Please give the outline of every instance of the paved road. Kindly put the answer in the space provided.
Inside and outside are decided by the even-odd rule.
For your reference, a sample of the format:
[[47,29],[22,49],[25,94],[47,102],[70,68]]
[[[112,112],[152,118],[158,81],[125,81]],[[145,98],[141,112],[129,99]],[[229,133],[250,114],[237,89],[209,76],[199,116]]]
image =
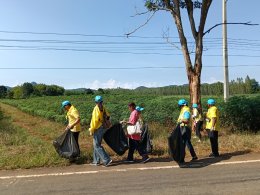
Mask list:
[[251,158],[238,158],[207,160],[202,160],[191,164],[187,164],[180,168],[178,165],[172,162],[151,162],[146,164],[124,165],[118,165],[106,168],[100,167],[94,167],[87,165],[73,166],[62,168],[36,169],[32,170],[0,171],[0,194],[93,194],[184,194],[259,194],[260,190],[260,160],[260,155]]

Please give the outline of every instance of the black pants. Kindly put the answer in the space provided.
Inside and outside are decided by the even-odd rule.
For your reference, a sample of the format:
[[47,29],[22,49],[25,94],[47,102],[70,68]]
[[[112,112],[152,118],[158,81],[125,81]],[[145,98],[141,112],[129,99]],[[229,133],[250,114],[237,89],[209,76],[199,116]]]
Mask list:
[[76,141],[79,151],[80,151],[79,142],[78,144],[79,134],[81,132],[73,132],[71,131],[72,134]]
[[209,131],[211,130],[207,129],[208,135],[210,140],[212,153],[214,156],[219,156],[218,147],[218,131],[212,130],[214,131]]
[[[184,151],[186,146],[187,146],[189,150],[192,157],[196,157],[196,154],[190,139],[189,133],[187,132],[185,132],[182,136],[184,146],[183,149],[184,147]],[[183,159],[182,159],[183,161],[185,160]],[[184,152],[185,154],[185,150]]]
[[195,133],[196,131],[196,135],[200,140],[201,138],[201,133],[200,133],[202,129],[203,123],[203,121],[198,121],[196,124]]
[[135,151],[136,149],[140,155],[140,156],[144,157],[148,155],[146,154],[145,154],[140,144],[140,141],[129,138],[129,146],[128,155],[127,159],[129,160],[133,160],[133,155]]

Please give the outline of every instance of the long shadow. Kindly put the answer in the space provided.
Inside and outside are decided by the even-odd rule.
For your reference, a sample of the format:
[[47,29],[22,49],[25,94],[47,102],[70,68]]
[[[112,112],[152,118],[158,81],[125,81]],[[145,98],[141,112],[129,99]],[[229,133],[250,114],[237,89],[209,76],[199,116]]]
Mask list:
[[183,164],[179,164],[180,168],[201,168],[214,164],[218,163],[222,161],[229,160],[231,157],[243,155],[252,152],[249,150],[242,150],[244,151],[239,151],[228,153],[221,154],[219,157],[212,158],[208,157],[207,158],[199,159],[195,161],[182,163]]
[[[199,159],[195,161],[182,163],[183,164],[178,164],[180,168],[202,168],[210,165],[215,164],[222,161],[229,160],[231,157],[238,156],[250,153],[252,151],[248,150],[242,150],[244,151],[239,151],[228,153],[224,153],[222,154],[218,157],[213,158],[207,157]],[[111,167],[121,165],[128,165],[141,163],[141,159],[137,160],[133,163],[127,163],[122,160],[116,160],[110,165]],[[151,157],[151,160],[146,164],[149,164],[149,162],[172,162],[173,160],[169,157],[163,157],[155,158]],[[85,156],[80,156],[82,157],[75,162],[73,163],[76,164],[80,165],[82,164],[86,164],[87,160],[87,157]]]

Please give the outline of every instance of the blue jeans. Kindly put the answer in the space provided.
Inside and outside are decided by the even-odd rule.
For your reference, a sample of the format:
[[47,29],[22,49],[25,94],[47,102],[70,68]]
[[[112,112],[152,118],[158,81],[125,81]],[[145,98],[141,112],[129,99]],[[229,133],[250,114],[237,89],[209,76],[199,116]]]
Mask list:
[[103,146],[101,146],[102,139],[105,132],[106,132],[106,128],[105,130],[102,126],[94,132],[93,139],[93,163],[100,163],[100,159],[105,164],[109,162],[110,160],[110,158],[106,151],[104,150]]
[[190,129],[188,128],[187,128],[185,133],[182,135],[183,143],[184,147],[183,147],[185,151],[185,147],[187,146],[189,150],[192,157],[196,157],[196,153],[195,152],[192,144],[190,139],[191,135]]

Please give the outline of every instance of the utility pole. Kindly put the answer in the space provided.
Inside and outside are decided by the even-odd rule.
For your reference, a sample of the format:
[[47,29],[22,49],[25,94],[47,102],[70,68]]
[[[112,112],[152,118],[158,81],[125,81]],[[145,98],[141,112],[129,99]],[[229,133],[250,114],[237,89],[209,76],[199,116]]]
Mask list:
[[223,57],[224,75],[224,101],[228,101],[227,100],[229,97],[229,80],[228,63],[228,55],[227,38],[227,20],[226,5],[228,0],[223,0],[222,4],[222,8],[223,30]]

